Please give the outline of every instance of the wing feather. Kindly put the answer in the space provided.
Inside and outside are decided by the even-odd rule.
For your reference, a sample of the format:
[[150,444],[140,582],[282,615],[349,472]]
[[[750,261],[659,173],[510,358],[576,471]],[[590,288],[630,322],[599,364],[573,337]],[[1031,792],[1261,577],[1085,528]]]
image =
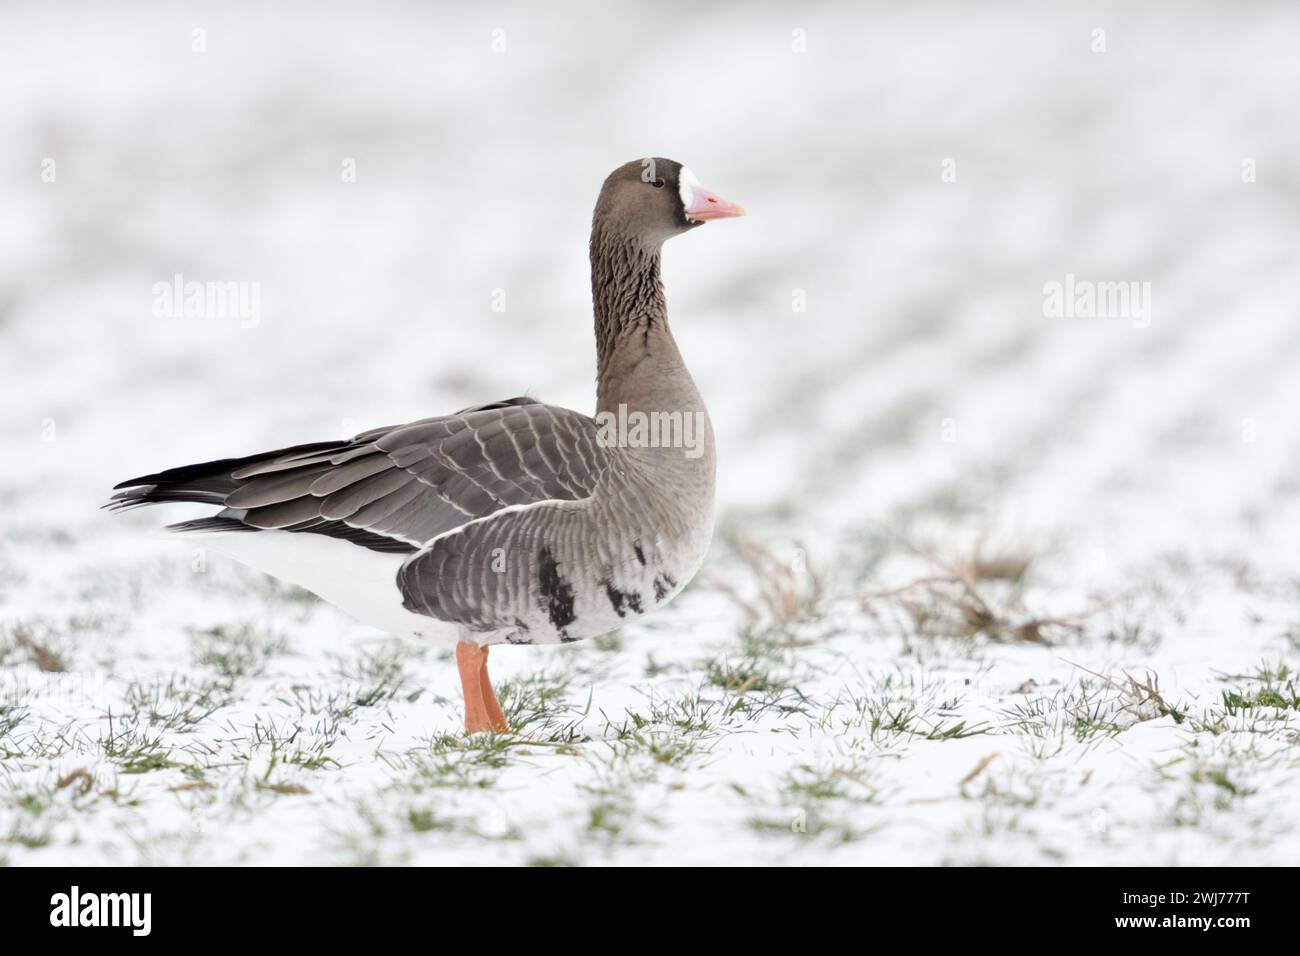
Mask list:
[[443,533],[506,508],[549,500],[579,500],[590,495],[600,477],[613,465],[609,452],[598,445],[595,422],[588,416],[525,398],[513,398],[403,425],[372,429],[347,442],[320,443],[167,471],[126,482],[110,504],[118,508],[164,501],[199,501],[226,506],[220,520],[253,529],[278,529],[343,537],[363,546],[384,550],[412,549]]

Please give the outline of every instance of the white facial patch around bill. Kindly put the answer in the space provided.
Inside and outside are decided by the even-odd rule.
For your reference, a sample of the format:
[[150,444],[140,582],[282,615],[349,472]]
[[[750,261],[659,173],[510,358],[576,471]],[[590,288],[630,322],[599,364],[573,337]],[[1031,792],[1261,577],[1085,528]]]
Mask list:
[[[684,211],[690,209],[694,201],[694,187],[699,186],[700,182],[688,167],[682,166],[679,172],[679,193]],[[686,218],[691,221],[695,221],[687,213]]]

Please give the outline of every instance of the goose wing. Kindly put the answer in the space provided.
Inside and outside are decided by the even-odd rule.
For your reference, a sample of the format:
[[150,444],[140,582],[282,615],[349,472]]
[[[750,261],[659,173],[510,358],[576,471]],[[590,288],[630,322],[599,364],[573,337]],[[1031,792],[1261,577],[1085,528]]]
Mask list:
[[118,509],[165,501],[203,501],[224,506],[216,516],[172,526],[175,530],[283,530],[343,537],[375,550],[414,552],[438,535],[505,508],[548,500],[574,501],[589,497],[602,473],[613,465],[608,450],[598,442],[596,423],[586,415],[526,398],[513,398],[403,425],[374,429],[347,441],[298,446],[258,455],[179,468],[122,482],[109,506]]

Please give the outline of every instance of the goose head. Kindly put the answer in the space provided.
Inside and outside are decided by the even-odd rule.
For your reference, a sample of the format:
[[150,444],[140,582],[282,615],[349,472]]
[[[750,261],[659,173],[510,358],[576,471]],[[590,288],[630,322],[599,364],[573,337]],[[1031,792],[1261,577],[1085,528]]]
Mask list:
[[723,199],[703,185],[688,168],[676,161],[664,158],[650,157],[626,163],[612,172],[605,181],[596,204],[594,220],[597,227],[654,245],[713,220],[741,216],[745,211],[741,205]]

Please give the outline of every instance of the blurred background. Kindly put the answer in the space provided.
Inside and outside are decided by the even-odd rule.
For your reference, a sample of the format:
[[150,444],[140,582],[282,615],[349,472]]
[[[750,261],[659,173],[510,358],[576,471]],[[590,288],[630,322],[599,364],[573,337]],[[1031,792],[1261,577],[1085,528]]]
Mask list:
[[[0,21],[0,473],[6,601],[37,602],[66,594],[65,568],[107,561],[157,515],[110,519],[95,510],[117,480],[166,466],[341,435],[520,393],[591,411],[594,369],[586,252],[591,205],[605,173],[648,153],[676,158],[751,214],[671,243],[665,265],[671,320],[718,428],[723,527],[802,539],[833,555],[877,530],[1015,540],[1048,557],[1039,574],[1119,580],[1168,555],[1289,567],[1297,525],[1296,428],[1300,418],[1297,234],[1300,60],[1293,51],[1300,13],[1293,4],[926,4],[920,8],[842,3],[654,4],[113,4],[6,3]],[[1151,320],[1045,316],[1044,285],[1066,279],[1150,283]],[[180,274],[188,281],[256,283],[261,313],[254,328],[233,316],[157,317],[153,287]]]

